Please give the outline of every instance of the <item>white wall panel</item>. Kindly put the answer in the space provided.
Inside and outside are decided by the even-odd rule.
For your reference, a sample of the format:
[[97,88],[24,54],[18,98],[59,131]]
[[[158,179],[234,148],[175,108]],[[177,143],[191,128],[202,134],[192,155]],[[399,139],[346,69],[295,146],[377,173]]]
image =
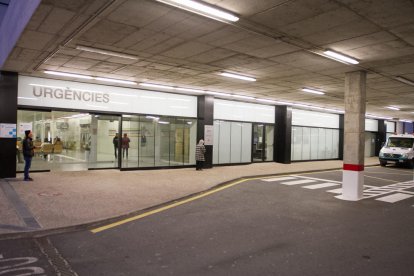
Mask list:
[[378,120],[372,119],[365,119],[365,131],[378,132]]
[[275,123],[275,107],[271,106],[256,104],[239,102],[216,99],[214,101],[214,119],[238,121],[270,123],[273,124]]
[[131,113],[142,114],[150,114],[185,117],[197,117],[197,97],[191,96],[149,91],[144,90],[102,85],[84,83],[23,76],[19,76],[18,83],[18,105],[58,108],[64,108],[74,110],[82,110]]
[[332,128],[339,128],[339,114],[334,114],[318,112],[310,111],[306,110],[292,109],[292,125],[299,126]]
[[252,124],[250,123],[242,123],[242,162],[251,162],[252,146]]
[[242,123],[236,122],[232,122],[231,125],[231,157],[230,159],[231,163],[239,163],[241,162],[242,148]]
[[389,133],[394,133],[396,132],[395,127],[395,122],[387,121],[385,122],[386,126],[386,132]]

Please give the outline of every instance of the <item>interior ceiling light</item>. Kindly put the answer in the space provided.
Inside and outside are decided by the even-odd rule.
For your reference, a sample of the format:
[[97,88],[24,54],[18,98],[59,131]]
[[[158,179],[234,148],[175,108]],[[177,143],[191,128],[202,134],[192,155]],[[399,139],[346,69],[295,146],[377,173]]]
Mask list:
[[117,52],[101,49],[84,46],[79,45],[75,47],[77,48],[76,49],[89,52],[101,54],[106,55],[123,58],[127,59],[138,60],[138,57],[131,55]]
[[398,120],[401,122],[412,123],[413,121],[402,119]]
[[205,91],[197,89],[185,88],[177,87],[173,88],[180,91],[190,92],[201,93],[205,93]]
[[100,81],[111,82],[117,83],[128,84],[137,85],[137,83],[132,81],[121,80],[115,79],[106,78],[98,77],[93,78]]
[[395,77],[395,79],[406,84],[408,84],[414,86],[414,81],[412,81],[403,77],[399,76]]
[[253,97],[241,95],[236,95],[234,94],[230,96],[237,98],[252,100],[255,100],[255,98]]
[[256,98],[257,101],[269,103],[277,103],[277,101],[268,99],[264,99]]
[[232,73],[224,72],[220,73],[219,75],[227,77],[239,79],[248,81],[252,81],[253,82],[257,80],[254,78],[245,76]]
[[175,88],[171,86],[161,85],[149,83],[139,83],[139,85],[146,87],[158,88],[163,89],[173,89]]
[[321,95],[326,94],[323,92],[318,90],[307,88],[303,88],[300,90],[308,93],[318,94]]
[[207,5],[196,1],[188,0],[157,0],[157,1],[182,9],[198,14],[204,16],[217,20],[222,21],[222,20],[227,21],[235,22],[240,19],[238,17],[230,13]]
[[329,57],[342,62],[353,64],[358,64],[359,62],[355,59],[338,53],[328,50],[323,52],[325,53],[324,54]]
[[218,96],[229,97],[233,96],[230,94],[222,93],[220,92],[206,91],[207,94],[215,95]]
[[89,79],[93,79],[93,77],[91,76],[81,75],[69,73],[62,72],[50,71],[44,71],[44,73],[53,75],[64,76],[76,78]]
[[395,110],[399,111],[400,109],[400,108],[392,106],[387,106],[386,108],[393,110]]

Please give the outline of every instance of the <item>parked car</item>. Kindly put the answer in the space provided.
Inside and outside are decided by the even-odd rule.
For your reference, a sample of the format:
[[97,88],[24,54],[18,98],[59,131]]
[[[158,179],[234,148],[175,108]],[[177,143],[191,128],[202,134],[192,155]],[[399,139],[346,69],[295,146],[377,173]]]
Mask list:
[[401,134],[399,135],[394,135],[390,136],[385,144],[380,151],[379,158],[381,166],[385,166],[389,163],[404,164],[408,166],[409,168],[414,169],[414,135],[408,134]]

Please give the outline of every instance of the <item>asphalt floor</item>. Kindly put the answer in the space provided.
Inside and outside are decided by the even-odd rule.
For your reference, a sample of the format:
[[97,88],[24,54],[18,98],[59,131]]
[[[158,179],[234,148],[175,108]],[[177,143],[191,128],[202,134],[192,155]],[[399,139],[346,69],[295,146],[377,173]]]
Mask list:
[[[111,223],[101,228],[89,228],[84,230],[39,238],[7,240],[0,241],[0,275],[9,275],[3,271],[14,269],[42,269],[45,275],[142,275],[404,275],[414,275],[414,210],[413,171],[395,167],[370,167],[365,170],[366,198],[359,201],[345,201],[335,198],[335,190],[339,188],[342,174],[341,170],[248,179],[232,182],[195,197],[172,203],[119,222]],[[28,258],[31,263],[19,266]]]

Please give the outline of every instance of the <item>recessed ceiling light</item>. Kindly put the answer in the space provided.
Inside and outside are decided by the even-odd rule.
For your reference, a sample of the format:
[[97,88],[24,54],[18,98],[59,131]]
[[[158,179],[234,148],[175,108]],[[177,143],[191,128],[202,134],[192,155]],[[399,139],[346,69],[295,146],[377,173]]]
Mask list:
[[414,121],[409,120],[401,119],[398,121],[402,122],[411,123]]
[[44,73],[53,75],[64,76],[76,78],[89,79],[93,79],[93,77],[92,76],[82,75],[70,73],[61,72],[51,71],[44,71]]
[[268,99],[264,99],[256,98],[257,101],[271,103],[277,103],[277,101]]
[[182,9],[204,16],[217,20],[222,21],[222,20],[227,21],[235,22],[239,20],[238,17],[230,13],[195,1],[189,0],[157,0],[157,1]]
[[239,79],[248,81],[252,81],[253,82],[257,80],[254,78],[245,76],[232,73],[224,72],[220,73],[219,75],[227,77]]
[[302,88],[301,90],[305,92],[316,94],[322,95],[326,93],[323,92],[318,90],[307,88]]
[[231,94],[232,97],[244,99],[253,100],[256,98],[248,96],[240,95],[233,94],[232,96]]
[[231,94],[223,93],[220,92],[206,91],[207,94],[215,95],[218,96],[229,97],[233,96]]
[[358,64],[359,62],[355,59],[338,53],[328,50],[323,52],[325,53],[324,54],[329,57],[342,62],[354,64]]
[[174,87],[170,86],[156,84],[148,83],[139,83],[139,85],[146,87],[158,88],[163,89],[174,89]]
[[205,91],[197,89],[186,88],[178,87],[174,87],[174,89],[181,91],[190,92],[201,93],[205,93]]
[[406,84],[408,84],[414,86],[414,81],[412,81],[406,78],[400,76],[396,76],[398,77],[395,77],[395,79]]
[[112,56],[129,59],[136,60],[138,60],[138,57],[131,55],[117,52],[101,49],[84,46],[78,45],[77,44],[76,49],[89,52],[95,53]]
[[98,77],[93,78],[100,81],[101,81],[117,83],[128,84],[137,85],[137,83],[132,81],[121,80],[115,79],[106,78]]
[[399,111],[400,109],[400,108],[392,106],[387,106],[386,108],[393,110],[395,110]]

